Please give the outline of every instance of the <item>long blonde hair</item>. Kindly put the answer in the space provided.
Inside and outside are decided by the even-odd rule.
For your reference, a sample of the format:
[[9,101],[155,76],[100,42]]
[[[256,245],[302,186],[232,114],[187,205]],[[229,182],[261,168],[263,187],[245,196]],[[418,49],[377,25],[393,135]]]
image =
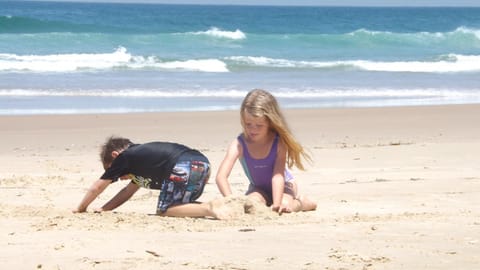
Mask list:
[[295,139],[288,126],[281,112],[277,101],[273,95],[266,91],[261,89],[254,89],[247,94],[242,103],[240,111],[241,117],[241,122],[245,136],[245,124],[244,113],[248,113],[255,117],[266,117],[269,123],[270,128],[278,134],[282,142],[287,148],[287,165],[289,169],[295,166],[301,170],[305,170],[301,157],[308,161],[312,161],[310,157],[305,151],[302,145]]

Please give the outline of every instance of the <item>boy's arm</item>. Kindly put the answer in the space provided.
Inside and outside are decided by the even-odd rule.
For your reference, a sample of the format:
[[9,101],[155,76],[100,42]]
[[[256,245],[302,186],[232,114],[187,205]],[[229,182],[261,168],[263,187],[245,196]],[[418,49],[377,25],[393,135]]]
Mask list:
[[114,209],[118,207],[131,198],[132,195],[139,189],[138,185],[132,182],[131,182],[121,190],[109,201],[103,206],[98,210],[103,211],[109,211]]
[[216,184],[220,191],[223,196],[227,196],[232,194],[229,183],[228,182],[228,178],[230,174],[235,163],[239,156],[239,144],[236,138],[230,145],[224,158],[220,165],[216,175]]
[[88,190],[84,197],[76,209],[73,210],[74,213],[78,213],[85,212],[87,208],[94,199],[105,190],[105,188],[113,181],[111,180],[106,180],[98,179],[98,180],[94,182]]

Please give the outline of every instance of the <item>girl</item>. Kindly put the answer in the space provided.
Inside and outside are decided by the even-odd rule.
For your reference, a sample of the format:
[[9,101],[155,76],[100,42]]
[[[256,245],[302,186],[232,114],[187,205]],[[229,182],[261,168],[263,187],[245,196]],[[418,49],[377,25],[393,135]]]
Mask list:
[[277,213],[316,210],[316,203],[303,196],[299,196],[297,192],[297,185],[292,176],[286,168],[286,164],[290,168],[294,166],[304,171],[302,159],[311,160],[308,155],[292,135],[280,110],[276,99],[267,91],[256,89],[247,94],[242,103],[240,112],[243,131],[231,144],[228,149],[226,155],[217,172],[216,181],[218,188],[224,197],[232,194],[228,180],[235,161],[239,159],[250,184],[246,193],[249,197],[257,200],[272,208]]

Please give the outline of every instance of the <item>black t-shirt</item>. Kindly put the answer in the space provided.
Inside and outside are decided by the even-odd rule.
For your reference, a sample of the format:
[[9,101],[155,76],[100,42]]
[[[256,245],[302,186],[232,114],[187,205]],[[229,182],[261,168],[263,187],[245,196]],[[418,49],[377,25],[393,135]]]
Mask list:
[[[161,189],[162,181],[170,176],[171,171],[178,159],[180,155],[189,151],[195,151],[188,147],[177,143],[161,142],[153,142],[149,143],[132,145],[117,156],[113,161],[111,165],[99,179],[105,179],[112,180],[113,182],[117,181],[119,177],[129,174],[136,179],[133,181],[144,187],[152,189]],[[143,183],[138,183],[139,180]]]

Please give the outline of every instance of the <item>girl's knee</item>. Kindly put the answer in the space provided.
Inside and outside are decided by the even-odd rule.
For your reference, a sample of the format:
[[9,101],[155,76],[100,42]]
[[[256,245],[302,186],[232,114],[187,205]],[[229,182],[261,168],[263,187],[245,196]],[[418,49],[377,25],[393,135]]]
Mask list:
[[254,191],[247,194],[248,198],[249,198],[253,200],[259,202],[263,204],[267,204],[268,202],[264,195],[262,193],[255,191]]

